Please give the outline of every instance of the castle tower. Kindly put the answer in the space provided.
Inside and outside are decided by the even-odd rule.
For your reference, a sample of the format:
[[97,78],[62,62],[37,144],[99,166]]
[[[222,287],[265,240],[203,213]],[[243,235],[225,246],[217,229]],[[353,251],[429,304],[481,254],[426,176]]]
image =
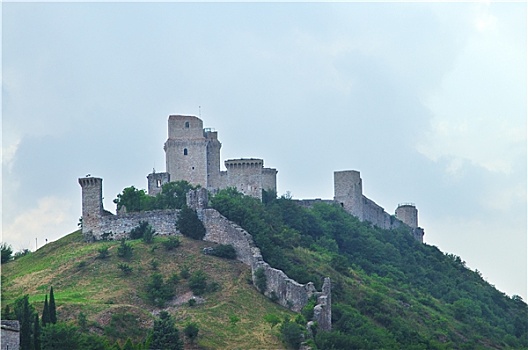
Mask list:
[[400,220],[407,225],[413,229],[418,227],[418,212],[414,204],[410,203],[405,203],[403,204],[399,204],[395,212],[396,218]]
[[221,187],[220,172],[220,154],[221,144],[218,139],[218,132],[213,130],[207,127],[204,131],[204,135],[207,141],[206,153],[207,163],[207,189],[212,191]]
[[350,170],[348,171],[338,171],[334,172],[334,200],[341,204],[342,207],[348,212],[363,221],[363,205],[362,182],[359,171]]
[[88,177],[83,178],[79,178],[78,181],[82,189],[82,232],[86,241],[92,241],[94,232],[98,231],[100,220],[103,214],[102,191],[102,178]]
[[204,135],[203,124],[202,120],[194,116],[170,115],[168,121],[168,138],[164,147],[166,154],[166,169],[170,176],[171,181],[185,180],[194,185],[200,185],[207,188],[207,141]]
[[226,160],[224,163],[227,170],[227,187],[233,187],[242,193],[246,195],[262,199],[262,183],[263,163],[263,159],[236,159]]
[[152,173],[147,176],[148,182],[148,193],[149,195],[154,196],[161,192],[162,188],[163,185],[169,182],[170,182],[170,177],[169,173],[165,172],[161,173],[156,173],[154,169]]

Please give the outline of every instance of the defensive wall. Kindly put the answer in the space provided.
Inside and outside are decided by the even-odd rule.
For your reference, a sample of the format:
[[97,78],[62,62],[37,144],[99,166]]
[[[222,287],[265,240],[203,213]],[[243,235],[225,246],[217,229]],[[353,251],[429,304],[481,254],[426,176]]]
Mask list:
[[1,320],[1,350],[18,350],[20,347],[20,325],[19,321],[15,320]]
[[[198,218],[202,221],[206,230],[204,241],[222,244],[230,244],[236,249],[237,259],[251,268],[253,281],[255,285],[255,273],[258,269],[262,269],[267,279],[266,290],[262,293],[270,298],[275,299],[277,303],[296,312],[300,312],[312,296],[317,296],[318,305],[313,315],[321,330],[331,330],[331,289],[330,279],[325,279],[322,292],[317,292],[313,283],[301,284],[288,277],[283,271],[271,267],[263,259],[259,248],[255,246],[252,236],[239,226],[230,221],[214,209],[208,207],[208,191],[204,188],[200,188],[187,194],[187,205],[197,211]],[[127,213],[118,213],[114,215],[104,210],[102,203],[102,178],[79,178],[79,183],[82,187],[83,205],[83,223],[82,230],[85,241],[95,241],[104,239],[115,240],[128,237],[131,230],[139,225],[140,221],[146,221],[161,235],[171,235],[180,234],[175,225],[177,221],[179,210],[162,210]],[[91,219],[85,222],[84,215]]]

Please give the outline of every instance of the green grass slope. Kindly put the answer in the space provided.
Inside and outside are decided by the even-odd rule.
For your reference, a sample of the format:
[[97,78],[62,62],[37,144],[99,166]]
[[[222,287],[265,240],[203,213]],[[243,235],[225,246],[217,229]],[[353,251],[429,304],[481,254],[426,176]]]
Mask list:
[[[53,285],[59,321],[76,321],[81,310],[87,317],[91,332],[105,335],[111,340],[124,342],[129,336],[136,341],[143,340],[160,310],[167,310],[173,315],[180,330],[189,322],[197,322],[200,331],[196,346],[202,349],[279,349],[284,347],[277,336],[278,331],[263,320],[265,315],[274,314],[282,318],[292,313],[273,303],[256,291],[250,283],[250,268],[238,261],[228,260],[201,254],[202,249],[213,244],[183,238],[180,247],[168,252],[161,244],[167,237],[155,237],[153,244],[146,244],[139,240],[129,241],[133,248],[133,257],[128,261],[117,256],[118,242],[83,243],[81,232],[77,231],[45,246],[30,254],[2,265],[2,307],[13,304],[16,298],[28,294],[30,302],[41,315],[45,296]],[[188,268],[190,273],[202,269],[207,275],[208,285],[216,285],[215,291],[205,293],[195,306],[189,306],[188,300],[192,294],[185,279],[180,279],[175,288],[176,296],[161,309],[148,303],[146,287],[153,273],[161,273],[166,281],[174,274],[179,275],[182,268]],[[132,269],[131,275],[125,275],[118,267],[118,263],[127,263]],[[98,250],[102,247],[109,247],[109,257],[100,260]],[[153,269],[152,260],[157,261],[157,269]]]

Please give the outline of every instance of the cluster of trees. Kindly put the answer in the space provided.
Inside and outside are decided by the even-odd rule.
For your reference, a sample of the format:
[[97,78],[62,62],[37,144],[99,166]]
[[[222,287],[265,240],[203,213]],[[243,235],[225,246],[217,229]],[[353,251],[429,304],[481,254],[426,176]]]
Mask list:
[[23,249],[14,253],[12,246],[4,242],[3,241],[0,245],[1,260],[1,264],[3,264],[15,259],[15,260],[21,257],[31,253],[32,252],[28,249]]
[[[488,342],[516,347],[528,347],[528,307],[518,295],[510,298],[486,282],[478,271],[471,271],[459,257],[443,253],[436,247],[418,243],[405,227],[394,230],[384,230],[351,216],[338,206],[321,203],[309,208],[301,207],[288,197],[275,198],[266,194],[264,202],[243,195],[231,188],[219,192],[211,201],[213,207],[251,233],[264,258],[271,266],[281,269],[292,278],[302,283],[313,281],[317,288],[321,288],[322,278],[329,274],[333,281],[333,332],[318,334],[315,339],[319,348],[355,348],[368,349],[401,347],[412,348],[448,348],[461,343],[474,348]],[[320,265],[307,263],[299,252],[304,250],[323,261],[328,261],[331,269],[323,272]],[[409,309],[411,305],[429,313],[430,317],[426,318]],[[351,285],[351,280],[359,280],[368,285],[368,289]],[[443,333],[434,334],[438,324],[445,325]]]
[[186,204],[186,195],[189,190],[198,188],[185,181],[168,182],[162,186],[162,191],[155,196],[149,196],[144,189],[138,189],[133,186],[125,188],[122,193],[118,194],[116,199],[114,199],[114,203],[116,203],[118,211],[125,210],[128,212],[135,212],[162,209],[182,209]]

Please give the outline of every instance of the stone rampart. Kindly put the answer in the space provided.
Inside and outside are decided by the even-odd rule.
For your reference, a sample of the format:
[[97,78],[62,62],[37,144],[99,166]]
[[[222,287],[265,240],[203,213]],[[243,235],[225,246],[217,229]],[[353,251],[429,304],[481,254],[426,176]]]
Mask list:
[[179,234],[179,231],[175,228],[179,210],[168,209],[170,210],[159,210],[143,212],[134,212],[115,215],[109,214],[105,215],[100,218],[98,227],[92,230],[90,240],[100,240],[104,238],[103,235],[107,235],[106,239],[116,239],[128,238],[130,231],[134,228],[138,226],[141,221],[147,221],[159,235],[170,235]]
[[13,320],[1,320],[1,350],[18,350],[20,346],[20,326],[19,321]]

